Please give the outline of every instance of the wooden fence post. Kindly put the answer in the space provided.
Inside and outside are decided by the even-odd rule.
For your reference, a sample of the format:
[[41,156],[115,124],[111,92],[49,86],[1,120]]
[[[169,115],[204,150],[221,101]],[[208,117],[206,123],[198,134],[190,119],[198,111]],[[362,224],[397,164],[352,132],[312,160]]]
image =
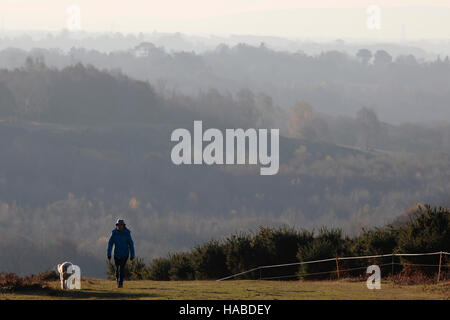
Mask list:
[[340,278],[339,265],[338,261],[338,257],[336,257],[336,261],[337,275],[338,281]]
[[440,253],[440,257],[439,266],[438,273],[437,282],[441,281],[440,280],[441,267],[442,263],[442,250]]
[[394,253],[392,253],[391,264],[392,265],[391,269],[392,269],[391,273],[391,277],[393,277],[394,273]]

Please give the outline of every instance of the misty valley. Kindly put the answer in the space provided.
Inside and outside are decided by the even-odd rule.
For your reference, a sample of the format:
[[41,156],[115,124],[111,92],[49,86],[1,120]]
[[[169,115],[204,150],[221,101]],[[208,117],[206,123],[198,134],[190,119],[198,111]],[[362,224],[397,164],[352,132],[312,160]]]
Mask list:
[[[322,226],[339,227],[347,234],[354,235],[364,227],[371,228],[407,218],[420,202],[450,207],[450,115],[449,102],[450,64],[448,58],[417,59],[409,53],[410,48],[396,48],[404,53],[392,56],[382,48],[373,53],[361,50],[355,55],[332,50],[313,55],[272,49],[264,45],[223,45],[206,52],[169,51],[144,41],[124,50],[107,52],[77,48],[66,51],[46,48],[28,50],[9,48],[0,50],[0,244],[2,269],[24,274],[52,268],[68,256],[83,268],[83,275],[105,277],[105,249],[115,218],[124,217],[136,240],[136,251],[147,260],[164,256],[170,252],[187,250],[200,243],[241,231],[255,230],[260,226],[285,226],[315,230]],[[240,141],[251,141],[249,152],[243,152],[238,143],[229,149],[236,153],[229,160],[227,129],[238,129]],[[196,132],[195,122],[200,120],[205,130]],[[145,50],[146,55],[135,55],[136,50]],[[181,163],[199,163],[195,165],[176,165]]]

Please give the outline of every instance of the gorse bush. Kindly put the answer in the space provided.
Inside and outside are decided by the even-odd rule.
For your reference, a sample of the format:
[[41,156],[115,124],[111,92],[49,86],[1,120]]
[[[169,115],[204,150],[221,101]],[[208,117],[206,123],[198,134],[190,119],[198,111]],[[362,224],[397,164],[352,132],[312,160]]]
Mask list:
[[226,265],[228,269],[231,273],[236,273],[256,267],[256,262],[254,258],[255,254],[254,250],[252,247],[252,241],[251,236],[242,233],[240,234],[232,235],[226,239],[224,244],[223,244],[226,257]]
[[[141,280],[150,279],[150,272],[149,268],[145,264],[143,259],[139,257],[135,257],[132,261],[128,260],[125,267],[124,280]],[[111,280],[116,280],[115,271],[115,267],[114,262],[107,260],[107,278]]]
[[[194,247],[191,251],[171,254],[167,257],[154,259],[148,267],[138,258],[130,264],[127,274],[128,279],[175,280],[217,279],[259,267],[277,264],[286,264],[326,259],[334,259],[323,263],[285,266],[280,268],[262,268],[239,277],[243,279],[268,279],[290,275],[294,278],[301,277],[308,279],[327,279],[336,277],[336,257],[388,254],[397,252],[406,253],[414,253],[450,251],[450,211],[445,208],[433,208],[429,206],[421,206],[416,214],[409,216],[409,221],[394,225],[387,225],[381,228],[363,229],[359,235],[352,238],[346,237],[340,229],[320,228],[317,233],[285,227],[276,228],[262,227],[255,232],[234,234],[222,240],[212,240]],[[361,276],[361,271],[369,264],[389,264],[394,261],[393,257],[352,260],[339,260],[339,268],[341,276]],[[402,262],[404,266],[395,265],[392,269],[397,274],[409,274],[411,269],[406,268],[408,264],[430,264],[434,266],[439,263],[439,255],[411,257],[399,259],[395,256],[395,263]],[[418,266],[414,268],[415,277],[419,279],[418,273],[422,272],[426,277],[437,271],[436,267]],[[447,256],[443,256],[443,264],[449,263]],[[110,265],[112,276],[114,268]]]
[[157,259],[153,259],[150,265],[149,270],[149,277],[151,280],[155,280],[164,281],[170,280],[170,277],[169,272],[171,267],[170,260],[167,258],[155,258]]
[[356,238],[352,241],[352,250],[355,254],[363,256],[364,255],[369,255],[388,254],[393,253],[394,249],[396,248],[399,235],[399,230],[390,226],[383,228],[375,228],[371,230],[363,230],[360,236]]
[[191,256],[192,263],[195,271],[195,279],[215,279],[227,276],[230,273],[227,267],[226,256],[224,248],[219,241],[213,240],[205,243],[205,244],[196,246],[192,251]]
[[48,288],[46,284],[39,276],[33,275],[28,276],[24,277],[20,277],[14,273],[0,273],[0,292],[14,292],[19,291],[38,290],[42,290]]
[[[428,252],[450,251],[450,213],[449,209],[440,207],[432,207],[427,205],[419,207],[419,211],[417,215],[411,218],[409,222],[404,226],[400,228],[396,251],[401,252],[415,253]],[[416,256],[402,257],[401,260],[403,264],[419,264],[430,265],[418,269],[428,275],[435,273],[435,268],[429,266],[440,264],[439,263],[440,256],[436,255],[429,256]],[[444,255],[442,259],[444,264],[448,263],[448,257]]]
[[[340,229],[333,229],[321,228],[317,236],[308,243],[299,248],[297,256],[298,260],[302,262],[316,260],[328,259],[329,258],[345,256],[351,252],[349,246],[351,241],[347,238],[344,238]],[[307,273],[316,273],[315,277],[321,277],[320,273],[329,271],[335,269],[336,265],[335,261],[321,263],[300,265],[299,274],[300,276]],[[329,275],[324,274],[323,277],[327,277]]]
[[128,275],[130,279],[135,280],[141,280],[148,279],[150,278],[149,273],[149,271],[145,264],[143,259],[138,257],[136,257],[136,258],[129,262],[127,270],[128,270]]
[[[270,228],[260,228],[258,233],[253,236],[252,245],[254,253],[254,261],[256,266],[265,266],[277,264],[287,264],[296,261],[296,257],[299,249],[309,243],[313,240],[313,233],[306,231],[300,231],[290,228],[283,227],[278,229]],[[262,278],[269,278],[287,274],[295,274],[299,266],[286,266],[282,268],[270,268],[261,270],[259,276]]]
[[57,271],[53,270],[46,270],[40,273],[39,273],[38,277],[43,281],[52,281],[59,280],[60,278],[59,274]]
[[177,253],[169,256],[170,263],[169,276],[170,280],[195,280],[195,270],[192,261],[191,255],[188,253]]
[[450,245],[450,212],[448,208],[436,207],[432,208],[428,205],[423,206],[419,206],[419,213],[417,216],[410,219],[406,226],[400,228],[399,236],[397,246],[399,251],[414,253],[419,252],[433,252],[449,250]]
[[254,248],[256,255],[256,260],[258,265],[268,265],[276,263],[287,263],[291,262],[295,259],[298,249],[313,240],[313,233],[306,231],[301,231],[299,232],[293,229],[283,228],[276,229],[270,228],[260,228],[259,232],[254,235],[252,242],[252,247]]

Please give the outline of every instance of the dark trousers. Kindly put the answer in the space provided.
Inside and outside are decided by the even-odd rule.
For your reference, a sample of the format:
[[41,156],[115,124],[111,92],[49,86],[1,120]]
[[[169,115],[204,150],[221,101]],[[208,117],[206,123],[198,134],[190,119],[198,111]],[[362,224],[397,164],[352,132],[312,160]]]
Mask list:
[[116,279],[118,282],[118,283],[122,284],[124,279],[125,269],[126,263],[128,259],[128,255],[127,257],[119,258],[114,257],[115,264],[116,270]]

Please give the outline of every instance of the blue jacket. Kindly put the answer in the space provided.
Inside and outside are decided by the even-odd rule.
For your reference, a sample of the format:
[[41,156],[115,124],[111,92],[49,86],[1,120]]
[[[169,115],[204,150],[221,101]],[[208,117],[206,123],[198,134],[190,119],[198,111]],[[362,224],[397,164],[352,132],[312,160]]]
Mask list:
[[130,259],[134,259],[135,255],[134,248],[134,244],[132,239],[130,230],[126,228],[121,232],[116,229],[112,230],[112,233],[108,243],[107,254],[108,257],[111,257],[112,246],[114,245],[114,258],[123,258],[129,256],[130,253]]

